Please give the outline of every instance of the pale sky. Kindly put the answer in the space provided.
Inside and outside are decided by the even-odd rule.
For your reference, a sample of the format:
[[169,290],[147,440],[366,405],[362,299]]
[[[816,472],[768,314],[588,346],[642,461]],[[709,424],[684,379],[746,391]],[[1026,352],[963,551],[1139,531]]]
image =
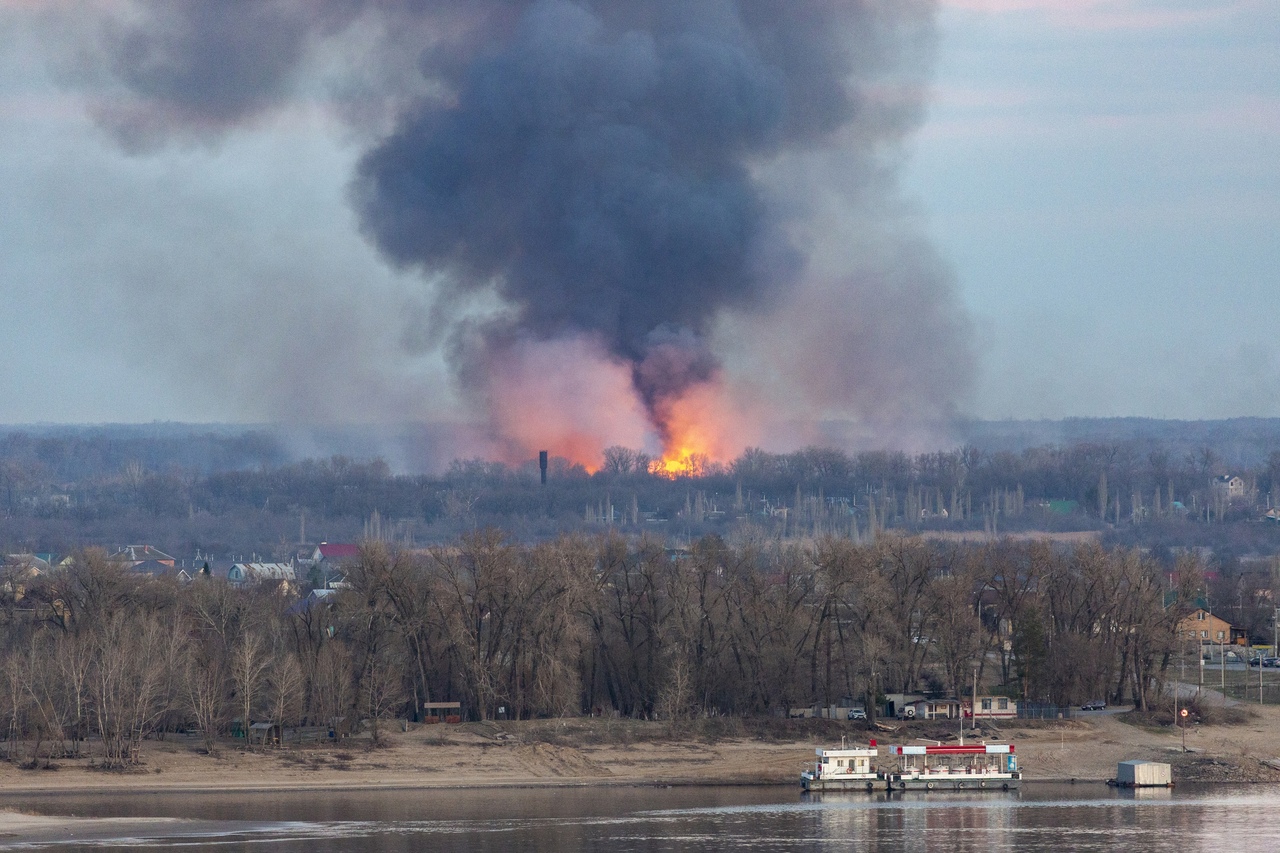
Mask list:
[[974,412],[982,417],[1142,416],[1190,419],[1280,415],[1280,77],[1280,4],[1269,0],[949,0],[941,16],[941,40],[932,106],[905,177],[944,256],[953,264],[981,330],[984,368]]
[[[1272,0],[948,0],[940,11],[936,65],[927,120],[910,142],[902,191],[957,280],[979,336],[980,374],[966,414],[979,417],[1145,416],[1171,419],[1280,415],[1280,3]],[[128,155],[90,118],[85,105],[112,93],[82,89],[26,23],[32,4],[0,0],[0,311],[0,423],[416,419],[447,412],[450,390],[438,357],[388,319],[426,315],[415,276],[390,270],[359,233],[346,189],[361,148],[348,126],[307,101],[210,144],[172,145]]]

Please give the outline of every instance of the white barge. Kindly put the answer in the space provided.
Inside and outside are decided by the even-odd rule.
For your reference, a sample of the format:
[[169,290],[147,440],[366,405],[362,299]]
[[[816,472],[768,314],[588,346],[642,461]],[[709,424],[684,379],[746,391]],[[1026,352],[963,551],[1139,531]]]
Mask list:
[[887,751],[898,760],[897,768],[881,774],[890,791],[906,790],[951,791],[1011,790],[1021,787],[1021,777],[1013,745],[1002,743],[963,745],[890,746]]
[[801,772],[801,784],[804,791],[823,792],[853,790],[871,791],[884,789],[884,781],[876,765],[878,750],[876,741],[872,740],[867,747],[857,747],[849,748],[843,745],[840,749],[815,749],[818,759],[811,768]]

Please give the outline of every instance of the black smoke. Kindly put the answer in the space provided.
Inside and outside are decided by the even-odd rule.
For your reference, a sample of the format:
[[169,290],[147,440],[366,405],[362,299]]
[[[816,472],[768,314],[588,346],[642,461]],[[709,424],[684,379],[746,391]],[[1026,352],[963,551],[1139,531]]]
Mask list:
[[[126,142],[222,134],[285,107],[314,84],[310,69],[345,64],[347,80],[331,82],[347,117],[364,115],[358,100],[379,104],[387,120],[354,130],[369,134],[349,194],[362,231],[392,263],[424,273],[457,375],[463,384],[482,385],[488,364],[518,341],[587,337],[630,366],[634,388],[660,429],[664,402],[722,370],[711,336],[726,314],[787,316],[788,301],[820,311],[824,334],[849,336],[898,325],[905,300],[890,291],[901,276],[876,272],[893,254],[874,247],[848,261],[864,281],[886,281],[886,291],[846,286],[848,275],[810,269],[831,239],[810,195],[830,192],[871,229],[893,230],[889,190],[901,140],[919,119],[919,91],[894,83],[920,79],[914,40],[929,31],[934,5],[928,0],[135,0],[128,15],[110,14],[91,28],[90,60],[128,94],[100,108],[100,118]],[[942,380],[917,341],[879,339],[874,349],[832,340],[833,349],[867,357],[842,383],[814,383],[846,397],[816,411],[857,414],[896,393],[912,399],[902,411],[948,412],[972,360],[967,328],[945,273],[928,273],[928,286],[903,285],[911,294],[938,293],[923,309],[931,315],[931,346],[952,368]],[[481,319],[470,313],[476,298],[496,297],[503,309]],[[789,183],[784,176],[807,171],[830,175]],[[808,361],[795,350],[781,361]]]

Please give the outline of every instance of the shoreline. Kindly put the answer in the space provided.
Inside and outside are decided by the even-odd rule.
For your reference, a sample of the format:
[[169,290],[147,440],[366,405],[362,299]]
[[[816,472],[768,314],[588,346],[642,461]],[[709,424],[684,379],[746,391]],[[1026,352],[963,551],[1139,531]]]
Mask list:
[[[195,738],[175,737],[143,743],[141,767],[120,772],[93,769],[88,758],[55,761],[56,769],[23,769],[0,762],[0,804],[22,798],[229,793],[247,794],[459,790],[798,786],[800,770],[813,760],[814,749],[839,743],[842,735],[856,742],[874,736],[884,745],[942,734],[916,725],[890,737],[834,722],[805,728],[767,724],[711,736],[658,723],[577,719],[407,727],[389,733],[386,745],[376,748],[358,739],[331,744],[249,750],[237,743],[225,744],[213,758],[197,751]],[[1026,784],[1102,785],[1115,776],[1118,761],[1143,758],[1172,764],[1175,783],[1275,784],[1280,781],[1280,707],[1258,709],[1247,722],[1230,726],[1205,726],[1186,732],[1188,751],[1182,753],[1180,731],[1129,724],[1110,715],[1043,724],[1010,722],[985,738],[1015,743]]]
[[[459,784],[432,782],[354,783],[336,784],[316,783],[297,785],[218,786],[214,785],[197,786],[179,785],[164,787],[122,786],[75,786],[29,789],[19,792],[0,787],[0,811],[7,796],[19,796],[24,799],[71,797],[100,794],[114,796],[137,795],[242,793],[246,794],[297,793],[356,793],[378,791],[411,791],[542,790],[601,788],[619,789],[630,788],[690,788],[699,787],[754,788],[800,787],[798,775],[795,782],[773,780],[708,782],[688,779],[661,780],[589,780],[575,779]],[[1038,777],[1022,779],[1023,785],[1065,784],[1107,786],[1108,779]],[[1251,785],[1277,785],[1280,780],[1244,780],[1230,784]]]

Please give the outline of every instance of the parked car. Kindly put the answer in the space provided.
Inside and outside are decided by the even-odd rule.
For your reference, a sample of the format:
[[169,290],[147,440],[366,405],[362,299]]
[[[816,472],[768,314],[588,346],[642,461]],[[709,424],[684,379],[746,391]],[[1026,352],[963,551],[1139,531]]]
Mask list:
[[847,718],[848,720],[852,721],[856,720],[863,721],[867,720],[867,716],[866,711],[862,708],[853,708],[848,711]]
[[1263,660],[1262,666],[1267,667],[1272,667],[1272,668],[1280,666],[1280,657],[1268,657]]
[[1256,656],[1249,659],[1248,666],[1253,667],[1261,667],[1263,659],[1261,656]]
[[1105,702],[1098,700],[1092,700],[1081,705],[1081,710],[1086,711],[1098,711],[1105,710],[1106,706]]

